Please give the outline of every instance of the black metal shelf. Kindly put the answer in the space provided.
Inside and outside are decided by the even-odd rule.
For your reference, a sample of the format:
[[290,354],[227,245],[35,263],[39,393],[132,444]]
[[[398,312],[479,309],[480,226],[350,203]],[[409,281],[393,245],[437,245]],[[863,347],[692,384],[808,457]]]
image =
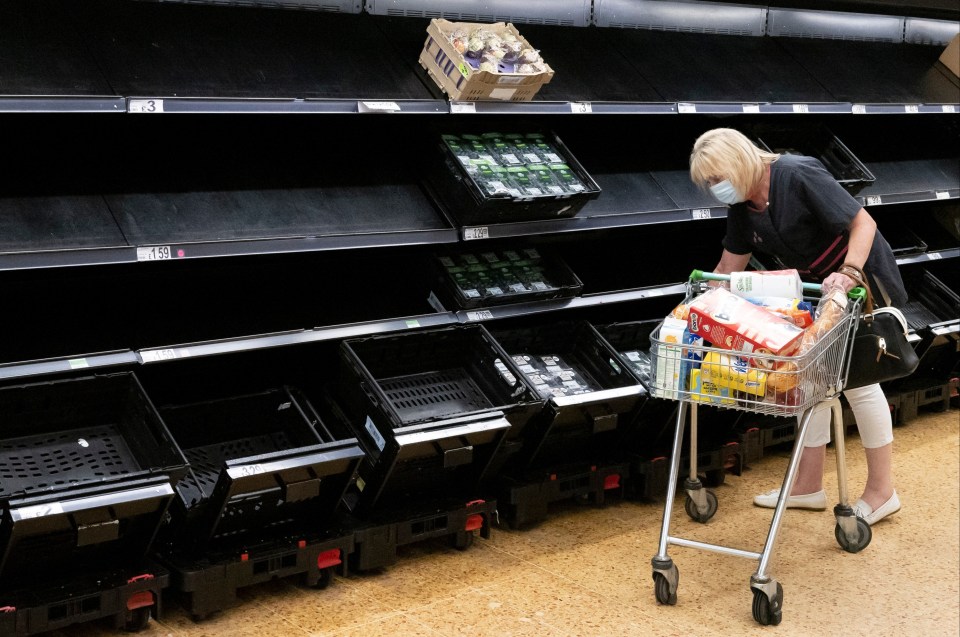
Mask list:
[[[424,43],[427,20],[412,18],[129,2],[125,0],[90,0],[81,6],[64,0],[6,1],[0,15],[0,58],[9,61],[0,68],[0,112],[299,113],[487,113],[492,114],[603,113],[942,113],[944,106],[960,110],[960,87],[938,64],[939,46],[655,32],[645,30],[524,25],[523,32],[557,72],[531,103],[486,102],[452,107],[421,69],[416,59]],[[369,109],[363,102],[381,103]]]

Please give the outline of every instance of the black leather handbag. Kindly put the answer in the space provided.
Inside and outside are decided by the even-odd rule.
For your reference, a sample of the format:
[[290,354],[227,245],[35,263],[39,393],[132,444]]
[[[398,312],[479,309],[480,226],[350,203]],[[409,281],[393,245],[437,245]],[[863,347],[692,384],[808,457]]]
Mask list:
[[893,307],[874,308],[873,297],[861,270],[858,284],[866,290],[867,297],[864,312],[859,319],[853,342],[848,376],[845,389],[852,389],[905,377],[913,373],[919,364],[919,359],[913,347],[907,340],[908,332],[907,322],[901,311]]

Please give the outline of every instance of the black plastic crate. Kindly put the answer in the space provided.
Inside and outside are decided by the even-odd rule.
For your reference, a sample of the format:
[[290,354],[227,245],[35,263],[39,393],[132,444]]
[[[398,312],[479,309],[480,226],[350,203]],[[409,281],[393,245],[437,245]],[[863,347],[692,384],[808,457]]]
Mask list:
[[909,297],[908,303],[901,308],[911,329],[918,331],[934,326],[951,325],[960,323],[960,295],[955,291],[950,289],[928,270],[922,269],[906,269],[902,273]]
[[0,422],[4,422],[0,447],[0,589],[19,588],[81,573],[88,573],[138,562],[147,552],[174,495],[173,485],[185,474],[186,461],[133,373],[123,373],[0,388]]
[[582,293],[582,283],[560,258],[533,248],[519,248],[508,250],[492,250],[472,252],[450,252],[434,256],[437,286],[435,294],[445,309],[472,309],[512,303],[574,297]]
[[[525,151],[539,155],[543,162],[527,163],[523,152],[509,154],[518,155],[516,164],[491,150],[497,143],[490,135],[446,136],[439,144],[440,158],[430,177],[430,185],[447,212],[461,225],[515,222],[572,217],[590,200],[599,196],[601,189],[555,134],[542,134],[539,140],[531,138],[538,133],[525,134],[507,134],[501,136],[505,142],[514,135],[521,137],[522,141],[509,142],[515,146],[522,142],[532,146]],[[472,155],[490,155],[496,164],[476,164],[485,160]],[[543,173],[554,185],[541,186],[537,177]],[[516,170],[521,170],[519,181],[507,176]],[[580,190],[574,191],[567,186],[572,183]],[[550,150],[535,148],[542,143]],[[488,178],[487,169],[491,171],[492,177]],[[502,173],[503,179],[496,179]]]
[[168,571],[155,563],[145,562],[137,565],[131,564],[122,569],[84,574],[68,578],[61,578],[49,585],[0,593],[0,635],[25,636],[61,629],[78,624],[111,618],[114,627],[132,632],[140,631],[146,627],[151,617],[160,619],[162,608],[162,591],[168,586],[170,578]]
[[630,477],[630,467],[626,462],[585,467],[559,467],[536,478],[528,476],[523,480],[507,477],[501,485],[501,500],[505,522],[516,529],[547,519],[550,503],[577,498],[586,498],[598,506],[603,506],[608,493],[622,494]]
[[182,555],[164,555],[165,564],[171,569],[171,589],[177,593],[181,602],[196,622],[213,613],[236,605],[238,589],[269,581],[276,578],[299,576],[303,585],[321,589],[325,588],[331,583],[335,571],[347,575],[347,559],[354,549],[354,534],[349,531],[341,533],[332,529],[324,533],[311,533],[302,537],[285,537],[268,539],[236,546],[232,550],[207,552],[201,560]]
[[[626,493],[629,497],[644,500],[662,499],[666,494],[670,469],[670,458],[668,453],[649,456],[637,455],[630,458],[630,469],[631,475]],[[727,441],[718,446],[699,448],[697,456],[697,468],[698,476],[706,487],[718,486],[724,482],[726,473],[730,471],[739,476],[744,464],[740,443],[736,441]],[[680,460],[678,488],[682,488],[684,478],[689,474],[690,455],[688,451]]]
[[295,388],[283,387],[252,394],[162,408],[160,412],[190,463],[190,471],[177,487],[178,497],[172,508],[168,535],[173,545],[168,551],[184,554],[200,554],[217,542],[240,543],[259,536],[275,537],[321,528],[334,512],[364,455],[355,438],[336,435],[328,429],[307,400]]
[[[459,498],[473,493],[499,446],[507,436],[518,436],[542,403],[527,381],[481,324],[343,341],[340,349],[342,365],[336,401],[367,453],[356,487],[344,501],[352,511],[369,510],[389,492],[400,498],[418,494]],[[513,373],[502,374],[498,364]]]
[[650,353],[650,334],[662,323],[661,319],[635,321],[596,326],[597,331],[618,354],[623,365],[630,369],[639,380],[648,387],[652,385]]
[[647,395],[647,390],[621,363],[617,354],[587,321],[574,321],[492,331],[499,344],[510,354],[516,366],[532,383],[546,403],[534,426],[529,427],[524,444],[513,467],[514,471],[578,462],[593,464],[607,460],[618,451],[618,445],[633,424],[636,411]]
[[819,124],[782,126],[767,124],[753,126],[752,131],[760,146],[772,152],[784,154],[800,154],[813,157],[819,160],[824,166],[849,193],[856,194],[864,187],[874,182],[875,177],[862,161],[858,159],[844,143],[825,126]]
[[460,550],[466,550],[472,545],[477,533],[486,540],[490,537],[491,527],[498,517],[497,500],[476,499],[465,503],[425,501],[399,503],[390,509],[379,511],[374,515],[362,520],[349,516],[345,517],[344,525],[354,530],[355,550],[350,557],[350,568],[357,571],[364,571],[389,566],[397,561],[399,547],[436,538],[447,538],[451,545]]

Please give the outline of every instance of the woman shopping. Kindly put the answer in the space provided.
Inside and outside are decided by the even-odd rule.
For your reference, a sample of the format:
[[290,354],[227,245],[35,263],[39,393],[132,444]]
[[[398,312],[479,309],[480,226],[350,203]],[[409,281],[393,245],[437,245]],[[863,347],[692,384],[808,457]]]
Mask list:
[[[707,131],[696,140],[690,158],[690,174],[693,182],[730,207],[721,258],[714,272],[725,274],[745,270],[754,251],[764,253],[780,269],[797,269],[803,279],[821,281],[824,287],[838,287],[848,291],[864,278],[878,304],[903,305],[908,298],[890,247],[877,229],[875,221],[815,158],[764,152],[737,130],[720,128]],[[868,471],[867,484],[853,511],[871,525],[900,510],[900,501],[892,483],[892,421],[888,404],[878,383],[843,392],[855,415],[866,456]],[[830,409],[818,409],[812,417],[795,482],[786,506],[793,508],[823,510],[828,504],[822,484],[826,446],[830,438]],[[777,504],[779,488],[754,497],[755,505],[772,508]]]

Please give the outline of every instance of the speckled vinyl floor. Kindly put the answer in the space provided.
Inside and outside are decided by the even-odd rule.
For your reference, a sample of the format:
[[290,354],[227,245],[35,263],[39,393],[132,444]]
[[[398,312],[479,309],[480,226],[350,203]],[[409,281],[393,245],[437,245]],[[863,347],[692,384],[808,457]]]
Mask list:
[[[895,432],[895,474],[903,511],[875,526],[872,544],[860,554],[847,554],[836,545],[832,512],[788,511],[770,572],[784,587],[783,623],[777,627],[760,627],[752,618],[749,578],[756,568],[756,561],[674,546],[670,552],[681,573],[677,606],[660,606],[654,599],[650,560],[657,548],[663,504],[612,501],[604,508],[573,504],[554,506],[547,521],[523,532],[495,528],[491,540],[478,540],[464,553],[437,541],[402,548],[399,563],[380,572],[337,578],[327,590],[304,589],[292,581],[277,581],[240,591],[242,604],[195,624],[175,602],[168,602],[162,620],[151,622],[143,637],[404,636],[676,636],[787,635],[954,636],[960,634],[960,488],[960,411],[954,408],[942,413],[926,413]],[[752,495],[779,485],[785,470],[788,450],[767,455],[740,476],[729,476],[718,489],[719,513],[706,526],[691,522],[680,509],[673,516],[672,534],[760,552],[770,521],[770,511],[751,506]],[[847,436],[849,485],[855,500],[865,479],[865,460],[857,435]],[[53,635],[116,635],[102,625],[87,625]],[[829,469],[825,484],[832,501],[836,496],[836,474]],[[828,449],[828,468],[836,460]]]

